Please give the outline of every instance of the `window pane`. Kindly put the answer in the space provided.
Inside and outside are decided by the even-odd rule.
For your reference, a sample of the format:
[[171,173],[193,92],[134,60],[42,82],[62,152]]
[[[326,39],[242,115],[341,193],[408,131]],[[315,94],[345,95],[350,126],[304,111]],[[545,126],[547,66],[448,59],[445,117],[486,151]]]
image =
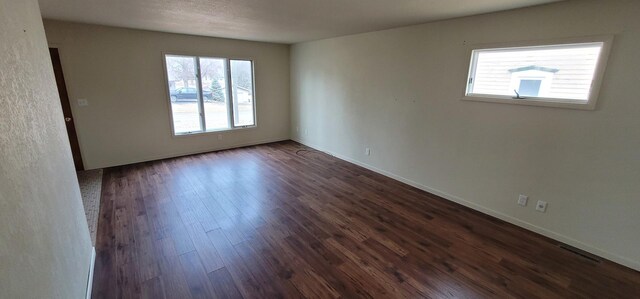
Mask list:
[[244,60],[230,60],[233,102],[234,122],[234,126],[249,126],[255,124],[254,112],[253,75],[252,62]]
[[200,65],[202,76],[202,80],[206,126],[206,131],[228,129],[230,126],[229,117],[227,84],[226,73],[226,63],[225,59],[213,58],[200,58]]
[[202,130],[198,100],[198,86],[196,74],[197,70],[195,57],[166,55],[166,63],[171,104],[174,126],[174,130],[176,134],[201,131]]
[[541,86],[542,80],[521,80],[520,83],[518,91],[521,96],[527,96],[536,97],[540,94],[539,93]]
[[517,48],[478,50],[474,51],[475,57],[475,73],[471,74],[468,94],[481,94],[511,96],[516,96],[516,91],[522,96],[567,99],[587,101],[589,97],[597,63],[603,43],[564,45]]

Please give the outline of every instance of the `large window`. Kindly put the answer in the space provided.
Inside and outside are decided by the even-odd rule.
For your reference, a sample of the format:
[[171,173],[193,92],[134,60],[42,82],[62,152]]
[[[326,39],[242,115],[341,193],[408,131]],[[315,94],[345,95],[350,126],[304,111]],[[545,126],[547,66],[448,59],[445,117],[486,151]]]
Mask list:
[[465,96],[466,100],[474,100],[532,105],[551,106],[584,109],[593,109],[602,78],[611,40],[611,37],[592,37],[571,40],[566,42],[530,43],[497,46],[475,47],[471,53],[471,60]]
[[175,55],[165,55],[165,61],[174,134],[179,135],[226,130],[255,126],[255,109],[253,65],[252,61],[246,60]]

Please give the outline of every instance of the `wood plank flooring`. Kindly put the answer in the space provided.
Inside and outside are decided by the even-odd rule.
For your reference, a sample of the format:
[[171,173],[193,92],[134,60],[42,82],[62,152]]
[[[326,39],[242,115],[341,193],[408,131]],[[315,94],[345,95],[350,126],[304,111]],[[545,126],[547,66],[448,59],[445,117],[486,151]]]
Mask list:
[[97,243],[97,257],[92,298],[510,298],[640,298],[640,273],[606,261],[593,261],[561,248],[553,241],[325,154],[290,141],[111,168],[105,170]]

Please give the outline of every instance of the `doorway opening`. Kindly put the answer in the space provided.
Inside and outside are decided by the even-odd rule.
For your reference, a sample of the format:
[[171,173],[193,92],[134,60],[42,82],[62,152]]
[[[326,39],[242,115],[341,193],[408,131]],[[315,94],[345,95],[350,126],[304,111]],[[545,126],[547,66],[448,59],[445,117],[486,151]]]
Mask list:
[[55,48],[49,48],[52,64],[57,86],[68,137],[74,164],[78,176],[78,180],[82,197],[83,205],[88,226],[91,235],[92,243],[96,244],[97,225],[98,223],[103,169],[85,170],[80,148],[70,101],[62,68],[59,49]]

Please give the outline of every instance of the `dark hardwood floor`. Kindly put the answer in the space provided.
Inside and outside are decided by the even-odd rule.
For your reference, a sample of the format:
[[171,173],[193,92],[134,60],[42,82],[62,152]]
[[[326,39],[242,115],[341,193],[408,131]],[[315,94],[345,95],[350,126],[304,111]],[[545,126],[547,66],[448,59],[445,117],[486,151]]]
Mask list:
[[561,248],[553,241],[401,183],[293,142],[283,142],[105,169],[97,245],[97,256],[92,298],[442,298],[574,298],[638,298],[640,294],[640,273],[606,261],[594,261]]

